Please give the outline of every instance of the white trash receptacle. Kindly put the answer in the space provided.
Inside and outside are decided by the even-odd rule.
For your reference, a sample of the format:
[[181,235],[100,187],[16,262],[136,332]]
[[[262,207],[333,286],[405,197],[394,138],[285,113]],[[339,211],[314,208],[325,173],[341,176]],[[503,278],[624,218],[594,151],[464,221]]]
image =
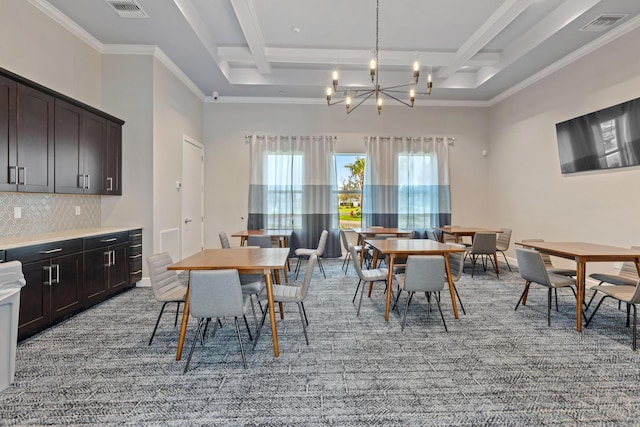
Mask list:
[[16,261],[5,263],[0,263],[0,391],[4,390],[10,386],[14,381],[15,371],[15,358],[16,354],[19,313],[20,293],[21,289],[26,283],[23,276],[21,263]]

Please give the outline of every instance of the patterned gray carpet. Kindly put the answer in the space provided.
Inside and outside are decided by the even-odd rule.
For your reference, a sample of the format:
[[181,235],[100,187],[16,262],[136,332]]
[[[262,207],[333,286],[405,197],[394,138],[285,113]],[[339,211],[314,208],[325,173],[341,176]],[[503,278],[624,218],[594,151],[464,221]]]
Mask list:
[[[448,295],[443,294],[443,306],[449,331],[445,332],[436,310],[427,316],[425,296],[416,296],[411,303],[406,330],[400,334],[400,314],[392,314],[389,323],[383,322],[384,300],[380,284],[369,299],[365,297],[359,318],[351,299],[357,282],[352,267],[347,277],[340,271],[341,260],[325,260],[326,280],[317,270],[307,303],[310,345],[306,346],[295,304],[287,307],[287,319],[278,322],[281,358],[274,358],[268,331],[262,336],[255,351],[251,351],[246,330],[242,330],[247,345],[248,369],[243,369],[234,327],[229,322],[203,347],[197,347],[188,374],[182,374],[186,356],[179,363],[174,360],[177,336],[171,315],[165,315],[153,344],[147,344],[159,307],[148,288],[135,288],[18,345],[15,384],[0,394],[0,425],[155,425],[172,426],[195,425],[469,425],[637,425],[640,414],[640,354],[631,351],[631,330],[625,327],[625,314],[612,305],[603,307],[591,326],[581,334],[574,330],[575,301],[569,290],[560,291],[559,312],[553,311],[551,328],[546,324],[546,291],[540,288],[531,289],[528,306],[513,310],[524,285],[517,273],[504,272],[498,280],[492,273],[477,271],[474,279],[465,273],[458,287],[467,313],[454,320]],[[191,344],[195,322],[191,322],[186,344]]]

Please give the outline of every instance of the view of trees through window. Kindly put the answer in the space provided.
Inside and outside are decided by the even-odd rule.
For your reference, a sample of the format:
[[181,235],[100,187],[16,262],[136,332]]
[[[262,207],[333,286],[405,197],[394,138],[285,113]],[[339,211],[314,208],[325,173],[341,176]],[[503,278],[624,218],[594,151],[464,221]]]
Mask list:
[[339,202],[339,206],[340,228],[345,228],[360,227],[362,215],[361,209],[362,203],[362,192],[364,181],[364,175],[365,159],[363,154],[336,154],[336,166]]

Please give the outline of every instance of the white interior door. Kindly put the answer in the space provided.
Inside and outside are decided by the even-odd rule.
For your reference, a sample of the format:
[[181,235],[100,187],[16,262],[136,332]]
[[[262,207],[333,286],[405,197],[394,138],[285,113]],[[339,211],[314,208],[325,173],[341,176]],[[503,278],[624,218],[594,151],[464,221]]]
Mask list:
[[185,137],[183,141],[183,167],[182,186],[181,190],[182,194],[182,257],[184,258],[202,250],[204,245],[204,226],[203,222],[204,214],[204,145]]

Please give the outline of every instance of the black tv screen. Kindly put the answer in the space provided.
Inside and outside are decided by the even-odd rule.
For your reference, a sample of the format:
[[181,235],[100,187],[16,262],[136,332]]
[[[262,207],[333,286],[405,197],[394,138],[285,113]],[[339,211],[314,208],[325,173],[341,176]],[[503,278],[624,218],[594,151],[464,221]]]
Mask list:
[[640,164],[640,98],[639,98],[556,124],[557,140],[562,174],[631,166]]

